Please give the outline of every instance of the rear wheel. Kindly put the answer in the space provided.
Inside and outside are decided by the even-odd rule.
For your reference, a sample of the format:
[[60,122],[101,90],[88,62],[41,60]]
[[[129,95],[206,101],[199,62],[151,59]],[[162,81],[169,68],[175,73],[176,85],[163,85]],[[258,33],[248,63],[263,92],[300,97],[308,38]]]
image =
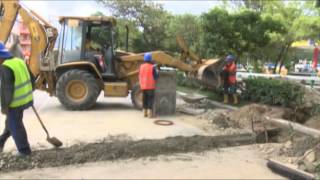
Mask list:
[[96,102],[101,90],[94,76],[88,72],[83,70],[71,70],[64,73],[59,79],[57,83],[56,92],[57,96],[59,100],[67,109],[74,110],[85,110],[91,108]]
[[141,110],[143,105],[142,103],[143,101],[143,94],[139,84],[136,84],[132,89],[131,93],[131,97],[132,103],[136,109]]

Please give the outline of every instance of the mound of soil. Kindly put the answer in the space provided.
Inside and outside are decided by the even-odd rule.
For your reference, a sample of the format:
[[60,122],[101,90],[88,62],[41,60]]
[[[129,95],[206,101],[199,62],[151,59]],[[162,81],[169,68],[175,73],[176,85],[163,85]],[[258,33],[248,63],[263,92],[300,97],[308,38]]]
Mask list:
[[219,109],[214,109],[216,110],[211,110],[207,112],[200,117],[200,119],[204,119],[210,122],[210,123],[215,125],[219,128],[225,129],[228,128],[240,128],[238,124],[237,123],[233,121],[229,121],[228,119],[228,115],[230,112],[229,110]]
[[251,144],[256,142],[255,137],[249,133],[247,134],[241,134],[226,136],[212,136],[174,137],[158,140],[142,140],[138,141],[126,140],[118,140],[114,137],[111,142],[110,139],[106,139],[99,143],[83,144],[75,145],[67,148],[54,150],[43,150],[34,152],[30,157],[21,157],[10,154],[0,154],[0,172],[4,172],[22,170],[35,168],[54,167],[75,164],[80,164],[90,162],[124,159],[145,157],[150,156],[155,156],[163,154],[194,152],[201,152],[217,148]]
[[309,127],[312,128],[320,130],[320,117],[319,115],[315,115],[317,116],[314,116],[309,119],[308,119],[304,125]]
[[252,121],[264,121],[264,117],[267,116],[274,118],[283,118],[289,115],[290,110],[285,108],[277,107],[272,107],[265,105],[256,104],[252,104],[239,108],[240,109],[234,111],[224,110],[213,110],[209,111],[200,117],[203,119],[205,119],[218,126],[218,127],[229,128],[229,127],[234,128],[238,128],[251,129],[252,123]]
[[308,88],[304,88],[305,93],[302,102],[303,100],[302,104],[303,102],[303,107],[307,108],[311,108],[315,105],[320,104],[320,92],[315,89]]
[[295,112],[290,115],[292,116],[287,118],[291,120],[302,124],[304,123],[310,118],[314,115],[315,110],[319,110],[320,108],[320,92],[315,89],[307,88],[301,84],[294,82],[294,83],[298,84],[303,88],[304,92],[304,93],[301,104],[296,105],[291,107],[294,111]]

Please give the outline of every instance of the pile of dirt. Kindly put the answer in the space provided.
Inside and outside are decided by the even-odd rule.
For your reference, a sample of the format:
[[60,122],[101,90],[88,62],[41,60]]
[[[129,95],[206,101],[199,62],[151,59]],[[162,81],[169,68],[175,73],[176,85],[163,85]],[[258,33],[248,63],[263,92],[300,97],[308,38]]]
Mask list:
[[231,112],[229,116],[230,120],[238,122],[243,128],[247,128],[252,126],[252,121],[264,121],[266,116],[273,118],[284,118],[284,117],[288,111],[289,112],[286,108],[278,107],[273,107],[265,105],[257,104],[252,104],[243,107],[235,111]]
[[310,118],[315,115],[315,111],[319,111],[320,109],[320,92],[315,89],[304,87],[303,85],[299,84],[304,90],[304,94],[301,100],[302,100],[300,104],[290,107],[295,110],[291,117],[287,117],[292,121],[294,121],[302,124],[304,123]]
[[315,89],[309,88],[305,88],[304,86],[304,92],[305,90],[304,96],[302,100],[302,103],[305,108],[311,108],[315,105],[319,105],[320,103],[320,92]]
[[288,109],[280,107],[272,107],[265,105],[256,104],[252,104],[250,105],[244,106],[234,111],[226,110],[211,110],[201,116],[202,119],[205,119],[214,124],[215,124],[220,127],[227,128],[231,127],[232,128],[247,129],[251,129],[252,123],[252,121],[264,121],[264,117],[266,116],[274,118],[283,118],[287,116],[290,111]]
[[314,116],[307,120],[304,125],[308,127],[320,130],[320,117],[319,115],[315,115],[317,116]]
[[226,136],[212,136],[174,137],[158,140],[145,140],[135,141],[122,139],[118,141],[115,137],[111,140],[107,138],[99,143],[83,144],[74,145],[68,148],[36,151],[29,157],[21,157],[10,154],[0,154],[0,171],[4,172],[22,170],[36,168],[53,167],[92,162],[113,160],[135,158],[156,156],[158,155],[165,154],[195,152],[201,152],[217,148],[251,144],[256,142],[255,137],[250,133],[248,134],[242,134]]
[[239,125],[231,121],[228,121],[227,115],[231,112],[229,110],[219,109],[214,109],[216,110],[211,110],[204,114],[199,117],[200,119],[204,119],[208,121],[210,121],[208,122],[215,125],[219,128],[224,128],[222,129],[231,128],[239,128]]

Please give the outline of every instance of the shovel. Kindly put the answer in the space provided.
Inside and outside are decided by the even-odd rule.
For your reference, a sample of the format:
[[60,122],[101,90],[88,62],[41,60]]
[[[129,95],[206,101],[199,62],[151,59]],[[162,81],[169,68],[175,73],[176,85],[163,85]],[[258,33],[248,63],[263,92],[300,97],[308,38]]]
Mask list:
[[39,121],[47,136],[47,141],[55,147],[57,148],[63,145],[63,144],[60,140],[55,137],[50,137],[49,133],[42,121],[38,113],[33,105],[32,104],[32,108]]

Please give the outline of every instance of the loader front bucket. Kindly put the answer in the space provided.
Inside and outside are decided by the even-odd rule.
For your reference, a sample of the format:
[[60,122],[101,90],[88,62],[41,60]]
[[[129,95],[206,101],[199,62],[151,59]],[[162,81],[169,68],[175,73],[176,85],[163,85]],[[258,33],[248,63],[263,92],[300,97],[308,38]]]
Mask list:
[[197,79],[204,85],[211,88],[217,88],[221,86],[220,74],[225,64],[225,61],[222,59],[208,59],[210,60],[206,60],[202,66],[198,69],[198,75]]

